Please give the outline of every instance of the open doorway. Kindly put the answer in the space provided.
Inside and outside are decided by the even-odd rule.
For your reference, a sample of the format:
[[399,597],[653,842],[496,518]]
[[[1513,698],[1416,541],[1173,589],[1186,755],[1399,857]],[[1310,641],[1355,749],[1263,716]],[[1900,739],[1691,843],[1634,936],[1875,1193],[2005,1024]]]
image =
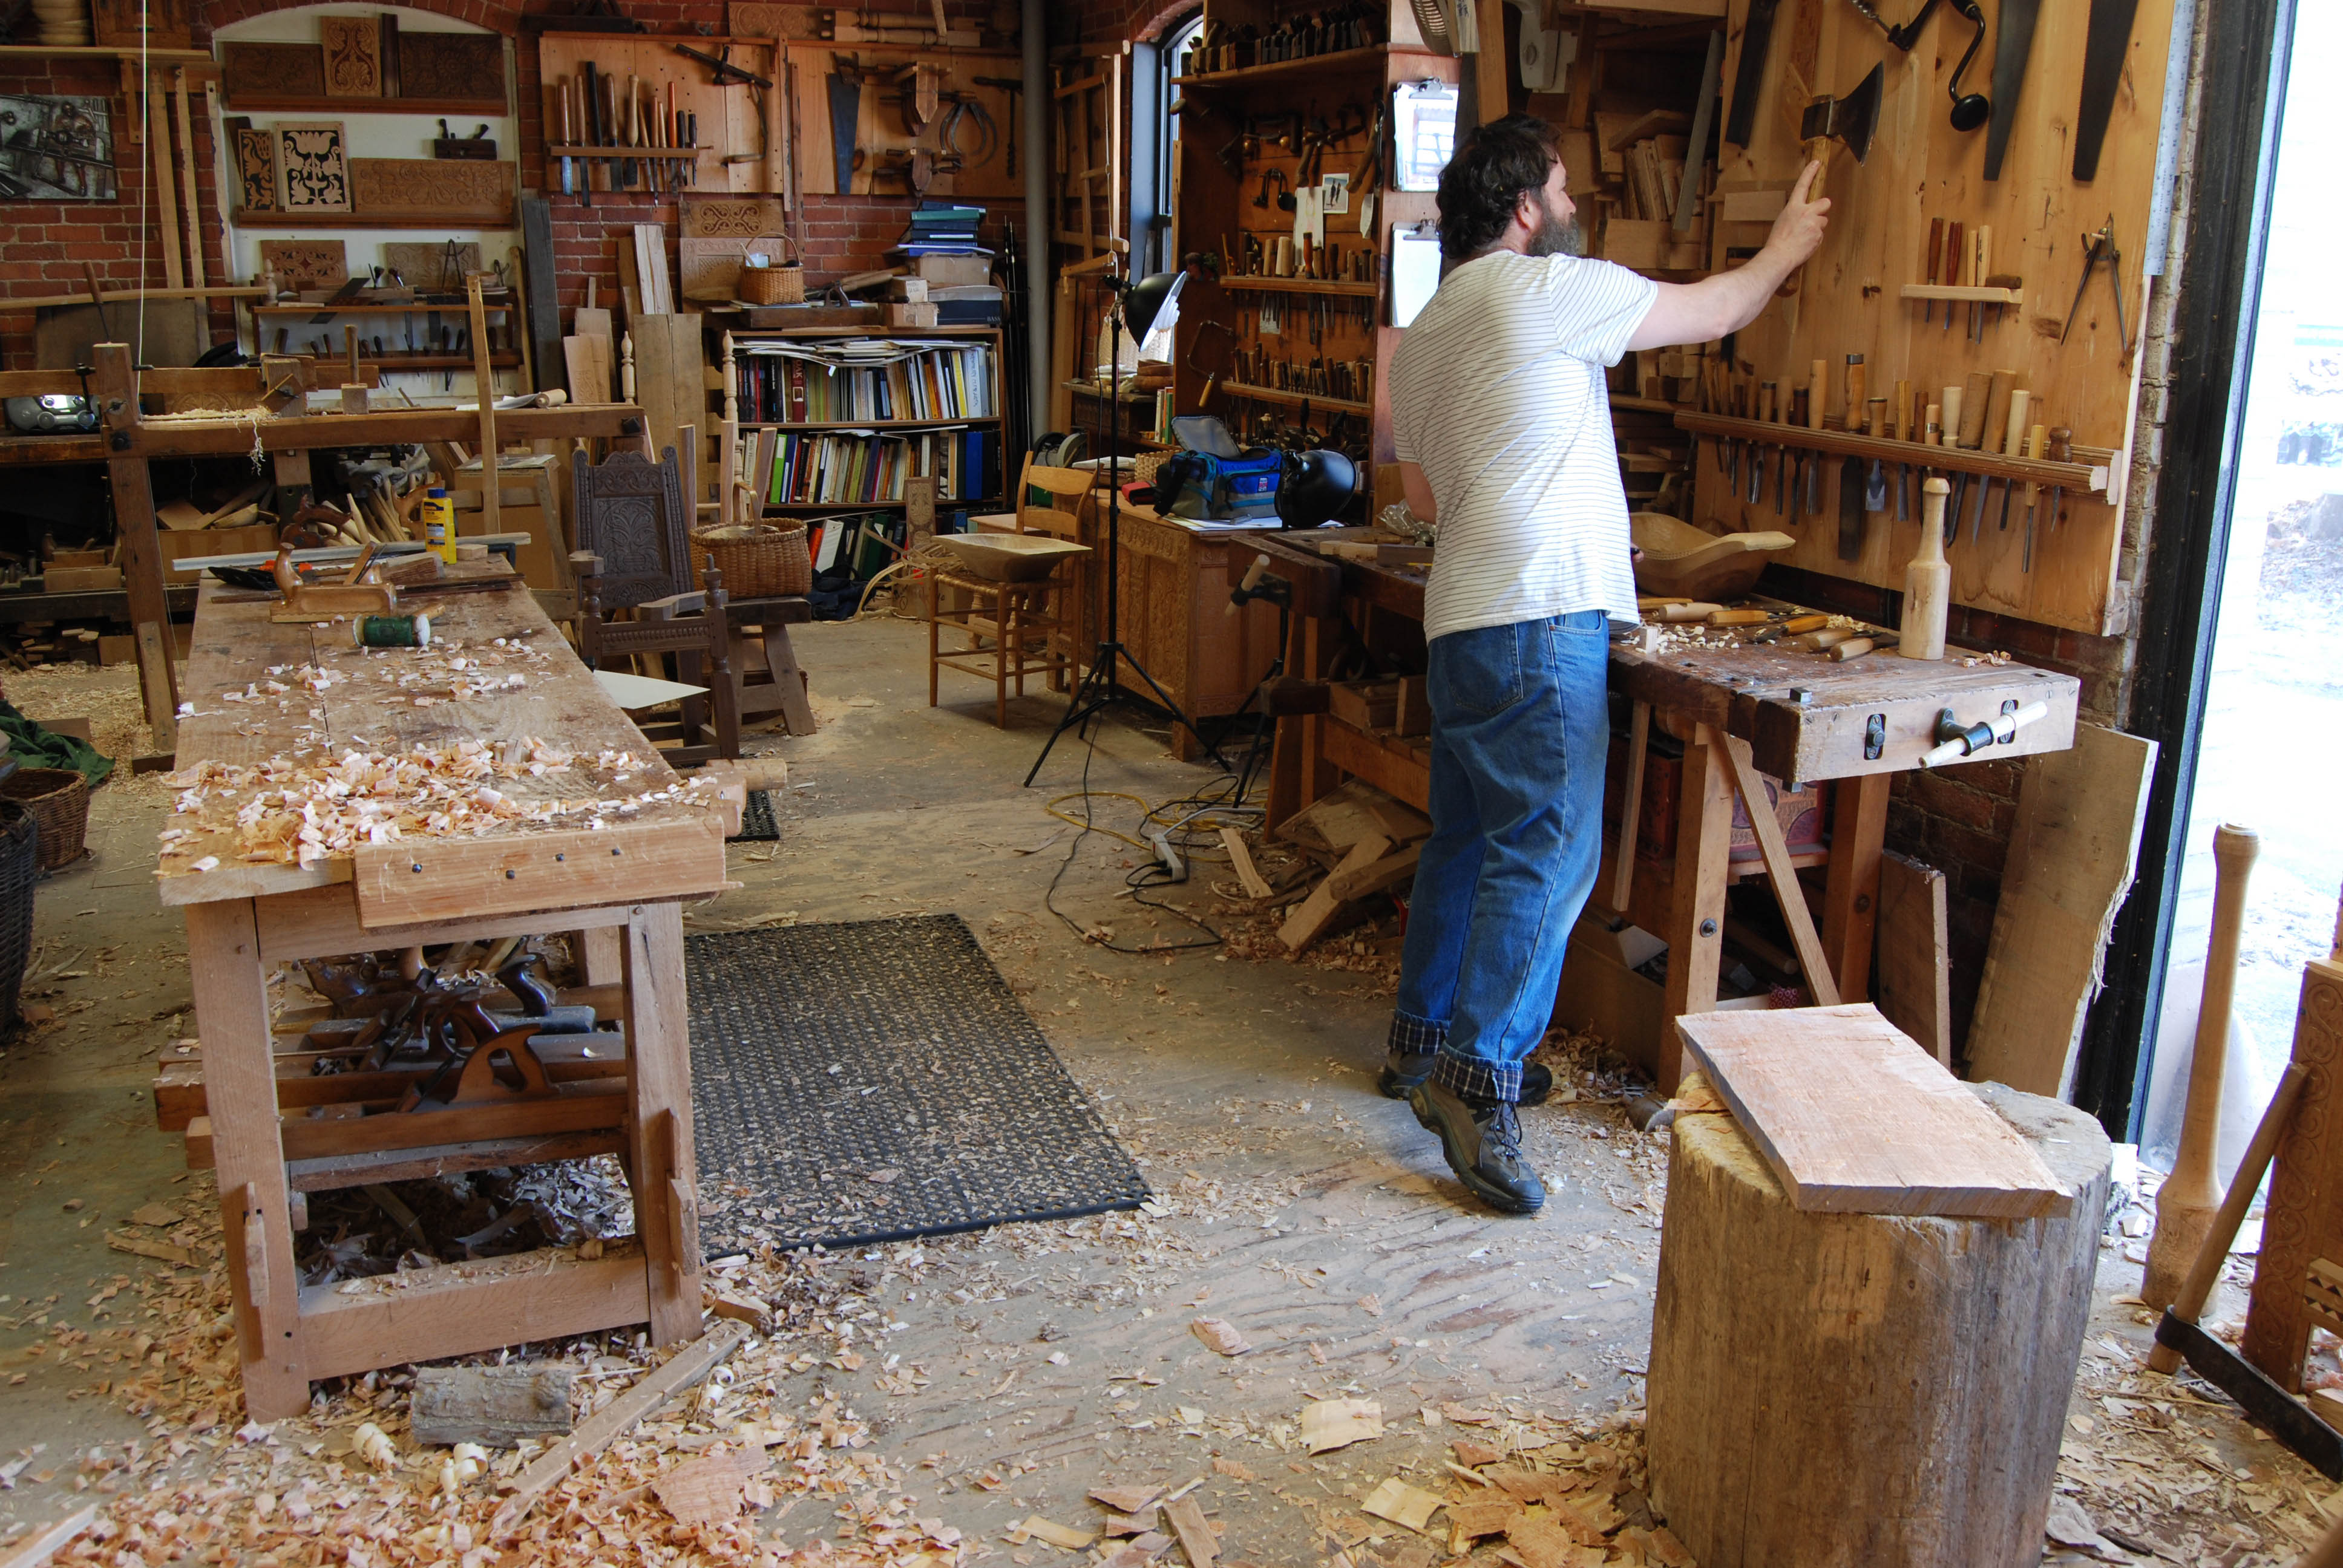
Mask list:
[[2303,961],[2330,950],[2343,880],[2343,813],[2335,810],[2336,765],[2343,757],[2343,298],[2335,292],[2333,260],[2343,223],[2325,188],[2326,160],[2343,127],[2343,99],[2321,89],[2312,72],[2343,45],[2343,13],[2331,6],[2297,8],[2251,354],[2226,555],[2219,570],[2217,628],[2187,819],[2177,904],[2166,949],[2162,1014],[2150,1027],[2155,1056],[2139,1131],[2144,1157],[2161,1168],[2177,1141],[2203,979],[2215,882],[2214,830],[2224,820],[2254,829],[2261,843],[2250,877],[2235,1001],[2220,1165],[2231,1167],[2289,1053]]

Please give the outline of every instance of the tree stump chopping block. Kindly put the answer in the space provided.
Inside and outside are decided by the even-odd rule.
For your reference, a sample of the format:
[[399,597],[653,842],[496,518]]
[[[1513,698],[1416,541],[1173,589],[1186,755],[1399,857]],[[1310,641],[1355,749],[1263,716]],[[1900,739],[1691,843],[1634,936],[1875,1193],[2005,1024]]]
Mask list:
[[2014,1221],[1800,1212],[1731,1114],[1680,1114],[1674,1127],[1647,1389],[1651,1495],[1673,1532],[1704,1568],[2027,1568],[2040,1561],[2053,1477],[2088,1312],[2110,1164],[2110,1143],[2094,1119],[2054,1101],[1986,1083],[1974,1090],[2023,1137],[2077,1200],[2065,1215]]

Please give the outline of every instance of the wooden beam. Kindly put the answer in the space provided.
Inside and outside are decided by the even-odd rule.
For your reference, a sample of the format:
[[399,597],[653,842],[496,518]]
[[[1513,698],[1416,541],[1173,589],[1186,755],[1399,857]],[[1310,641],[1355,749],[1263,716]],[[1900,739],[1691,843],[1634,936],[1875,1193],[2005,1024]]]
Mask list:
[[1793,942],[1812,1002],[1821,1006],[1835,1006],[1840,1000],[1838,988],[1808,907],[1764,779],[1752,762],[1749,744],[1736,738],[1726,738],[1725,746],[1736,788],[1750,818],[1767,873]]

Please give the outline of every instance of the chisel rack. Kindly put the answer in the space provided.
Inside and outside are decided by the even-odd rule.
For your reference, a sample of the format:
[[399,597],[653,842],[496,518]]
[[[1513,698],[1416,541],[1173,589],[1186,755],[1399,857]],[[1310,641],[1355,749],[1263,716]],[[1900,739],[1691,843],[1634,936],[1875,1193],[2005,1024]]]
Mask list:
[[[556,205],[576,206],[598,198],[672,199],[666,192],[784,194],[789,136],[783,94],[739,82],[719,85],[717,70],[697,55],[713,56],[767,81],[775,80],[781,51],[773,39],[547,33],[538,38],[543,187]],[[588,65],[597,82],[611,82],[618,106],[617,114],[588,115],[582,88]],[[662,128],[672,123],[698,127],[690,146]],[[641,108],[630,114],[625,106],[630,87],[639,95]],[[697,55],[679,53],[679,43],[688,45]],[[596,125],[613,120],[597,136]]]

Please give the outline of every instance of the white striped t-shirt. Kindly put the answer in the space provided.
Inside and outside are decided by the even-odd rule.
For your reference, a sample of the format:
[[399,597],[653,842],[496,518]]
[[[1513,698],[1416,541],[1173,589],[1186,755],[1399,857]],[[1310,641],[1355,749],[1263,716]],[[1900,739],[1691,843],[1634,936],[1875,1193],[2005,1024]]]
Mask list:
[[1436,499],[1439,535],[1426,594],[1425,637],[1594,609],[1630,621],[1636,616],[1627,509],[1619,471],[1603,368],[1616,364],[1657,297],[1656,284],[1614,264],[1560,255],[1536,257],[1499,250],[1454,267],[1405,333],[1391,364],[1391,407],[1396,457],[1419,465]]

